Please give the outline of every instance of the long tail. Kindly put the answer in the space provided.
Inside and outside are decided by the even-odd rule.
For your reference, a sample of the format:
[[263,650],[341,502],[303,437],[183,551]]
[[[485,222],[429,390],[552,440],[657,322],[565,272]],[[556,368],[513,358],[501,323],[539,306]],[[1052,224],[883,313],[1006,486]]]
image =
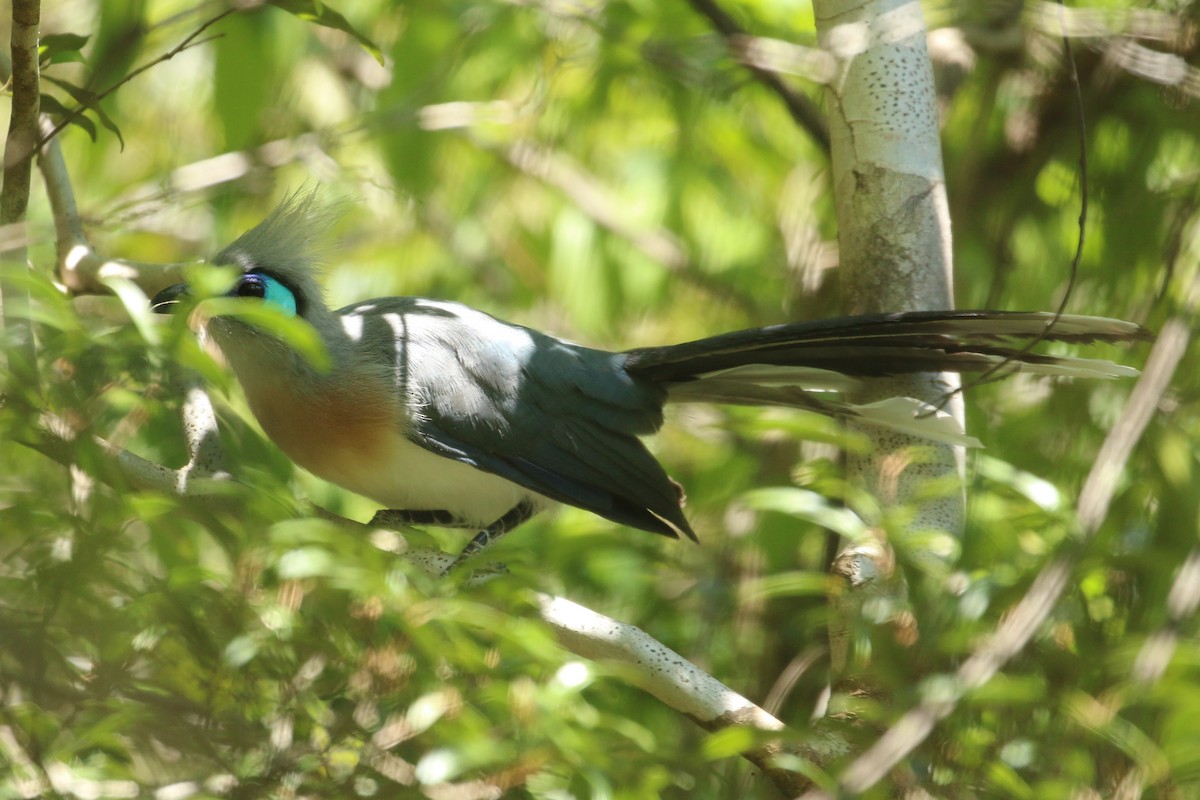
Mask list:
[[855,407],[825,393],[852,389],[860,378],[923,372],[979,372],[1005,362],[1004,374],[1017,371],[1066,377],[1103,378],[1135,376],[1138,370],[1104,360],[1023,352],[1023,345],[1034,339],[1079,343],[1151,340],[1153,335],[1138,324],[1107,318],[1064,314],[1050,327],[1055,315],[1049,312],[933,311],[837,318],[744,330],[682,344],[627,351],[625,369],[634,378],[667,384],[671,401],[800,406],[826,414],[855,416],[934,439],[969,443],[950,429],[938,433],[924,419],[914,427],[913,419],[928,417],[929,406],[907,399]]

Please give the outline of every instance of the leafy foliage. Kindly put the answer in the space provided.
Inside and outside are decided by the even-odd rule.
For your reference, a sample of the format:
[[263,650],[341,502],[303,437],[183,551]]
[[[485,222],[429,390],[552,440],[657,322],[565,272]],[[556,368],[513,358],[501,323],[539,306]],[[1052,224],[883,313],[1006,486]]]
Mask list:
[[[178,320],[163,328],[135,324],[136,288],[117,298],[64,298],[51,284],[55,237],[49,211],[35,202],[30,229],[42,386],[4,385],[0,426],[0,702],[0,795],[151,796],[392,796],[400,785],[435,797],[503,789],[528,797],[774,797],[773,789],[730,755],[745,744],[701,729],[650,699],[611,666],[582,662],[559,648],[534,611],[535,591],[563,594],[644,629],[805,734],[826,676],[826,526],[854,527],[831,504],[843,491],[832,446],[846,437],[799,414],[745,409],[678,408],[654,446],[686,489],[701,547],[661,541],[569,509],[533,520],[495,550],[512,574],[479,586],[430,578],[397,554],[398,539],[346,530],[311,516],[303,498],[357,520],[371,517],[370,505],[294,470],[254,427],[236,390]],[[334,303],[393,293],[454,298],[521,323],[612,349],[693,338],[737,327],[837,313],[833,211],[825,156],[687,4],[269,3],[221,19],[209,40],[157,65],[101,101],[96,93],[180,43],[213,9],[161,2],[44,4],[45,76],[128,145],[79,116],[61,139],[92,239],[104,253],[163,263],[203,257],[259,219],[284,192],[315,178],[347,207],[325,270]],[[1016,378],[970,392],[969,423],[988,449],[969,458],[970,525],[961,543],[937,534],[892,535],[914,625],[894,627],[887,607],[852,630],[854,677],[873,691],[835,693],[826,723],[861,751],[908,708],[939,691],[1057,552],[1078,554],[1070,591],[1020,660],[960,705],[877,797],[917,784],[945,797],[1079,797],[1133,780],[1168,798],[1196,792],[1200,665],[1189,562],[1200,534],[1199,371],[1182,369],[1136,451],[1097,537],[1078,546],[1074,499],[1131,388],[1128,383],[1054,383]],[[941,60],[945,153],[961,307],[1053,308],[1065,286],[1078,215],[1075,128],[1057,44],[1028,17],[984,15],[967,3],[938,9],[940,27],[959,34],[975,65],[957,75]],[[1135,33],[1093,38],[1078,59],[1090,133],[1091,225],[1071,310],[1161,323],[1195,311],[1200,121],[1192,98],[1115,67],[1112,53]],[[177,413],[187,370],[200,372],[218,399],[223,445],[236,482],[220,495],[193,499],[131,489],[93,436],[174,468],[187,461]],[[728,11],[756,35],[814,44],[808,6],[728,2]],[[1155,44],[1195,64],[1195,37],[1178,35]],[[459,549],[462,532],[432,530],[409,541]],[[1174,636],[1175,652],[1159,678],[1149,655]],[[1190,32],[1194,8],[1163,21]],[[1103,355],[1140,363],[1144,350]]]

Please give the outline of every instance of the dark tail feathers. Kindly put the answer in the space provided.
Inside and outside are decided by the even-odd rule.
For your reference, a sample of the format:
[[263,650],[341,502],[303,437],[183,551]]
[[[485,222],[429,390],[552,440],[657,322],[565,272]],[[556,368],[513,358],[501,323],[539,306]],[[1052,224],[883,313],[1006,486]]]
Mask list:
[[871,377],[906,373],[946,371],[963,372],[982,371],[1010,358],[1019,370],[1079,377],[1114,377],[1137,374],[1135,370],[1105,361],[1022,352],[1021,345],[1040,336],[1046,340],[1082,343],[1152,340],[1152,333],[1137,324],[1114,319],[1064,314],[1055,323],[1051,312],[931,311],[860,316],[791,323],[739,331],[676,345],[628,350],[625,368],[633,377],[668,383],[691,381],[752,365],[818,369],[849,376]]

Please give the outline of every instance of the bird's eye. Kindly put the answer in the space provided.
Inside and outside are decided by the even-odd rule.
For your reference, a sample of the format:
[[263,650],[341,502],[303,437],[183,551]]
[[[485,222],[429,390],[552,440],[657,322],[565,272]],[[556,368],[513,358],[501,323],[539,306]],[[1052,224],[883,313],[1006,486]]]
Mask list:
[[267,294],[267,286],[266,282],[262,276],[252,273],[243,276],[235,288],[235,295],[239,297],[245,297],[264,298]]
[[267,274],[252,272],[242,276],[237,284],[231,292],[232,296],[264,299],[267,303],[275,306],[291,317],[298,313],[298,306],[295,294],[277,279]]

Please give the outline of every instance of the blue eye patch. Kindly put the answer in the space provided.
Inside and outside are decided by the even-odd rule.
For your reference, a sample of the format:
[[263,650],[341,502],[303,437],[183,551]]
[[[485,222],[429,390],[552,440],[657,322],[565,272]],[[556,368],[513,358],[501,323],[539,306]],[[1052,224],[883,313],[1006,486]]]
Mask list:
[[297,312],[297,305],[294,293],[277,279],[268,274],[257,272],[252,272],[242,275],[236,286],[228,294],[235,297],[253,297],[260,298],[280,309],[289,316],[295,316]]

